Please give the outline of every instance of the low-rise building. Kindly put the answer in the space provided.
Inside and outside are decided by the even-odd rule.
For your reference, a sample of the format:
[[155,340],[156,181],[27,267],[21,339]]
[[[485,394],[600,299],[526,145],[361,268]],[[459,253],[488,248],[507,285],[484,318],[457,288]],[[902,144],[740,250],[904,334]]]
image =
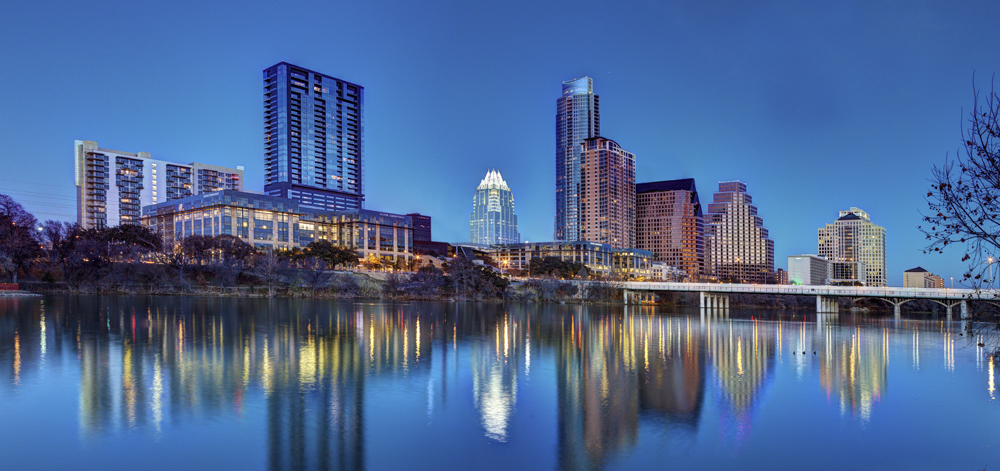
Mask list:
[[[868,286],[868,279],[867,275],[869,271],[865,263],[858,261],[835,261],[830,263],[830,277],[828,284],[834,285],[851,286]],[[884,285],[875,285],[879,287]]]
[[403,215],[367,210],[326,211],[302,209],[298,201],[274,196],[225,190],[161,203],[144,207],[142,222],[162,235],[165,243],[176,243],[191,235],[233,235],[258,248],[290,249],[305,246],[316,240],[327,240],[336,245],[357,249],[360,260],[373,255],[391,263],[399,261],[409,263],[413,257],[413,231],[411,218]]
[[555,257],[561,260],[582,263],[590,274],[621,276],[629,278],[650,279],[654,277],[652,252],[635,249],[617,249],[608,244],[603,244],[584,241],[567,242],[562,240],[554,242],[530,242],[514,244],[501,244],[489,246],[488,251],[497,263],[505,269],[528,270],[532,258]]
[[903,277],[903,286],[914,288],[944,288],[944,281],[942,277],[933,274],[919,266],[905,271]]
[[673,266],[668,265],[666,262],[654,261],[652,264],[653,280],[657,279],[668,282],[675,282],[688,281],[690,280],[689,276],[685,271]]
[[825,258],[812,254],[788,255],[788,262],[787,283],[794,285],[825,285],[831,277],[831,267],[830,262]]

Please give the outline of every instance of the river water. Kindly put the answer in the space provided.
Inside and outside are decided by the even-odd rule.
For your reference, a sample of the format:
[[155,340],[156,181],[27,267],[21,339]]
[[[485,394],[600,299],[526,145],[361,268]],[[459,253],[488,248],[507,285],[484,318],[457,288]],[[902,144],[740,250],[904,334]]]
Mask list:
[[897,320],[846,313],[836,315],[783,311],[703,311],[646,307],[448,303],[389,303],[170,297],[67,296],[35,298],[0,298],[0,469],[716,469],[903,470],[1000,469],[1000,414],[994,361],[962,335],[962,323],[932,316]]

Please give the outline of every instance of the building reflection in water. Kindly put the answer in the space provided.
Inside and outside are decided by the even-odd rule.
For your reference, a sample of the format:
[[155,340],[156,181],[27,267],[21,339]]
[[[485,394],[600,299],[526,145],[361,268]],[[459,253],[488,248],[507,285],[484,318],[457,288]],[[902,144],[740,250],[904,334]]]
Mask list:
[[705,347],[690,318],[676,318],[654,315],[651,309],[632,308],[624,313],[616,308],[577,306],[556,323],[558,419],[560,468],[571,469],[599,467],[609,459],[632,448],[637,443],[640,420],[648,420],[676,435],[696,433],[700,419],[705,387]]
[[493,322],[492,334],[469,339],[469,351],[473,390],[473,399],[480,416],[486,437],[501,442],[507,441],[509,422],[515,410],[518,378],[518,366],[524,361],[522,357],[527,348],[523,334],[524,330],[510,314],[504,313]]
[[[0,299],[0,391],[15,389],[26,380],[63,361],[79,362],[79,432],[86,437],[124,429],[147,428],[157,433],[194,418],[244,414],[247,402],[260,403],[265,414],[268,464],[271,468],[364,469],[366,430],[366,392],[374,382],[411,378],[426,382],[428,418],[449,395],[448,379],[461,363],[456,356],[467,355],[469,395],[486,441],[510,442],[518,414],[518,401],[534,363],[551,364],[554,370],[559,467],[567,469],[598,469],[636,446],[643,426],[659,430],[666,441],[698,434],[709,390],[717,403],[722,436],[740,445],[752,430],[754,412],[765,398],[778,366],[788,362],[798,380],[815,367],[821,392],[845,414],[866,423],[886,392],[891,337],[912,338],[912,368],[921,368],[921,333],[928,324],[859,323],[846,317],[822,315],[807,322],[800,316],[730,318],[724,311],[692,316],[661,315],[648,308],[629,307],[488,305],[453,303],[396,305],[277,300],[188,298],[65,297],[31,301]],[[938,328],[944,369],[954,370],[954,338],[943,323]],[[994,397],[993,358],[987,358],[988,394]]]
[[754,410],[760,402],[773,375],[777,341],[783,336],[784,329],[781,323],[763,322],[756,319],[744,320],[732,320],[724,316],[704,323],[704,332],[711,369],[714,373],[720,405],[723,434],[739,446],[751,431]]

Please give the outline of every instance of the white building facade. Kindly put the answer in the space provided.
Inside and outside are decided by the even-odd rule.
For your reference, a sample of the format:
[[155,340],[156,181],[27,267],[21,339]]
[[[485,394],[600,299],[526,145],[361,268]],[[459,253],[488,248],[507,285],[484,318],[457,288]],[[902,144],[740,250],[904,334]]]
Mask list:
[[147,152],[132,153],[100,148],[95,141],[79,141],[75,142],[75,180],[77,188],[77,222],[85,229],[115,226],[121,224],[139,224],[142,207],[163,202],[220,190],[243,190],[244,172],[242,168],[229,168],[197,163],[183,164],[155,159]]
[[788,283],[795,285],[826,285],[831,275],[831,266],[828,260],[822,257],[811,254],[796,255],[788,256]]

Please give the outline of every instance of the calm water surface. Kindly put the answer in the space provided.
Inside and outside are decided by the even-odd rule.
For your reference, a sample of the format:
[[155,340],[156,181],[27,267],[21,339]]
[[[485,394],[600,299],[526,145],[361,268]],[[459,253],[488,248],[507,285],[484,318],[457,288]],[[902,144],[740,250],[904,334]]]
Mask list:
[[933,318],[894,320],[851,315],[735,310],[725,314],[646,308],[425,303],[404,304],[162,297],[90,297],[0,298],[0,469],[805,469],[1000,470],[1000,405],[996,398],[994,361],[960,335],[962,323]]

